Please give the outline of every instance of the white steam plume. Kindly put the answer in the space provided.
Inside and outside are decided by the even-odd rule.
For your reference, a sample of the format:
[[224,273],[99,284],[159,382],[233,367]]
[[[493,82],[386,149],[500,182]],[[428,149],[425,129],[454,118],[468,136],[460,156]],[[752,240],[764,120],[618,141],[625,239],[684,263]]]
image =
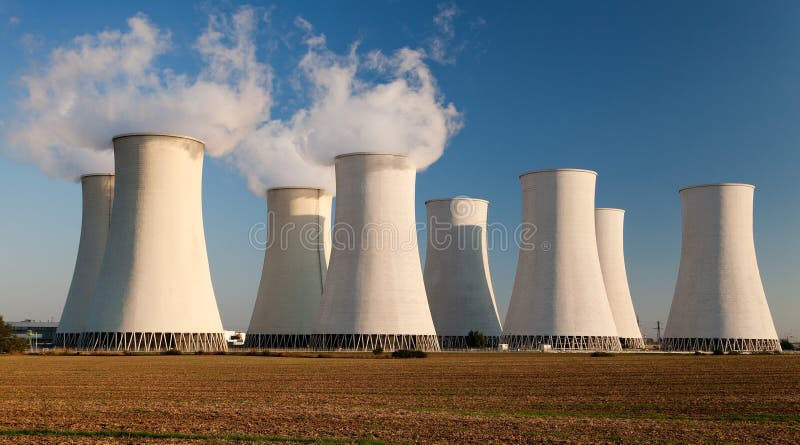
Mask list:
[[83,173],[98,171],[113,171],[111,137],[117,134],[131,132],[159,132],[185,134],[205,140],[210,155],[219,156],[227,154],[269,117],[271,76],[270,68],[256,60],[255,33],[258,19],[254,8],[243,7],[230,16],[210,16],[208,26],[196,42],[195,49],[202,58],[204,68],[194,77],[156,67],[155,60],[171,48],[171,35],[154,25],[142,13],[130,18],[126,31],[112,30],[77,37],[68,44],[53,50],[43,69],[21,78],[28,95],[20,103],[20,118],[11,124],[6,136],[11,156],[35,163],[50,176],[72,179]]
[[324,35],[314,34],[311,24],[299,17],[295,24],[307,34],[305,40],[307,51],[299,65],[310,104],[298,110],[287,120],[274,120],[263,126],[244,140],[233,154],[236,164],[246,177],[253,192],[261,195],[267,187],[287,185],[319,186],[333,191],[334,185],[332,167],[334,156],[351,152],[389,152],[409,155],[420,170],[425,169],[441,156],[448,141],[462,126],[462,117],[453,104],[444,102],[435,80],[425,62],[426,54],[421,50],[402,48],[389,55],[376,50],[363,56],[358,54],[358,45],[354,44],[347,55],[337,55],[327,48]]

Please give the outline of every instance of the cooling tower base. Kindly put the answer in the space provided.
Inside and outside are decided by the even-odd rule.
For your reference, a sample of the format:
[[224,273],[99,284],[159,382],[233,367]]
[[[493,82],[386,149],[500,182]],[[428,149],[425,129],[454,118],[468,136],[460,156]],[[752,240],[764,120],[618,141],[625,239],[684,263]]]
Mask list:
[[639,337],[628,338],[620,337],[620,342],[623,349],[645,349],[645,344],[643,339]]
[[[439,343],[441,350],[460,350],[469,349],[467,342],[467,336],[438,336]],[[487,343],[486,348],[496,349],[500,341],[500,336],[486,336]]]
[[54,341],[54,345],[58,347],[69,348],[77,348],[79,343],[80,333],[56,333]]
[[257,349],[309,349],[311,336],[307,334],[254,334],[248,333],[245,338],[244,348]]
[[537,350],[542,345],[550,345],[553,350],[595,350],[618,351],[622,349],[619,337],[605,336],[551,336],[529,335],[507,335],[502,338],[502,342],[508,344],[509,350]]
[[725,352],[732,351],[752,352],[771,351],[781,351],[780,343],[778,339],[752,339],[730,338],[664,338],[661,342],[661,350],[666,351],[714,351],[721,350]]
[[391,351],[403,349],[427,351],[436,351],[440,350],[436,335],[409,335],[387,334],[314,334],[311,338],[311,345],[312,349],[329,351],[338,350],[363,351],[371,351],[381,347],[384,351]]
[[223,333],[185,333],[121,332],[89,332],[82,334],[78,347],[84,350],[113,351],[150,352],[164,351],[173,349],[184,352],[192,352],[201,351],[210,352],[227,350],[227,343]]

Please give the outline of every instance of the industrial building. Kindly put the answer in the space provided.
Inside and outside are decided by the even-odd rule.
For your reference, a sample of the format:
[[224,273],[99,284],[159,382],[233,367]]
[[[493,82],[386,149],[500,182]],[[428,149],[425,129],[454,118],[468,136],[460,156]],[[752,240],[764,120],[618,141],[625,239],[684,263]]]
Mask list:
[[621,209],[607,208],[599,208],[594,211],[598,252],[607,296],[619,337],[623,349],[643,349],[645,345],[636,317],[628,283],[624,252],[623,232],[625,211]]
[[41,348],[48,348],[53,347],[57,333],[59,322],[47,321],[38,321],[27,319],[22,321],[8,322],[12,329],[12,334],[29,342],[30,347],[35,350]]
[[111,223],[100,275],[80,343],[81,349],[106,350],[153,351],[175,349],[183,351],[219,351],[227,348],[210,275],[203,224],[201,189],[204,143],[191,137],[143,133],[119,135],[113,138],[116,181]]
[[439,199],[426,201],[427,217],[427,241],[424,278],[428,301],[441,349],[463,349],[468,347],[467,334],[471,331],[478,331],[485,335],[489,346],[496,347],[502,332],[493,289],[487,253],[487,226],[488,204],[486,200],[459,197],[450,199]]
[[308,347],[317,317],[330,254],[330,241],[332,196],[324,191],[316,188],[284,187],[267,190],[267,242],[258,294],[244,344],[248,348],[292,349]]
[[72,348],[77,347],[80,334],[84,327],[87,315],[99,276],[111,219],[111,213],[114,194],[114,174],[89,174],[81,177],[83,203],[82,208],[82,221],[79,247],[72,280],[56,334],[54,344],[61,347]]
[[520,230],[520,250],[516,275],[508,312],[503,327],[503,340],[513,351],[551,347],[558,350],[590,349],[599,350],[620,350],[621,346],[606,292],[598,253],[595,226],[595,187],[597,174],[592,171],[576,169],[558,169],[529,172],[520,176],[523,199],[523,220]]
[[394,154],[354,153],[335,157],[337,195],[331,257],[318,318],[311,344],[316,349],[372,350],[380,347],[386,351],[400,349],[439,350],[438,342],[427,300],[418,248],[414,201],[416,172],[415,164],[406,156]]
[[679,272],[668,320],[661,345],[664,351],[780,351],[780,345],[764,291],[757,262],[753,236],[753,203],[755,186],[746,184],[723,183],[687,187],[680,190],[682,213],[682,246]]

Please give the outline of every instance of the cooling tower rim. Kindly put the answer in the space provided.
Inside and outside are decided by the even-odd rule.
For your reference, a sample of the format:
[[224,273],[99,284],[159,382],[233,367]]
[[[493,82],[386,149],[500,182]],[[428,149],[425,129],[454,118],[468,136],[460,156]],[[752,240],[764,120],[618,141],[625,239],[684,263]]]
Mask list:
[[281,190],[312,190],[321,192],[327,194],[329,194],[328,190],[323,188],[318,187],[294,186],[280,186],[278,187],[271,187],[266,189],[267,192]]
[[90,177],[97,177],[108,176],[112,177],[116,175],[113,173],[87,173],[89,174],[84,174],[79,177],[80,181]]
[[625,210],[623,209],[617,208],[601,207],[597,207],[599,208],[595,208],[595,211],[613,211],[625,213]]
[[338,155],[333,158],[338,159],[346,157],[357,156],[369,155],[386,156],[393,156],[405,158],[409,158],[409,156],[405,154],[386,152],[354,152],[348,153]]
[[461,200],[466,201],[470,201],[483,202],[488,204],[490,202],[486,199],[467,197],[455,197],[451,198],[436,198],[427,200],[424,202],[426,205],[430,203],[437,202],[449,202]]
[[118,139],[127,137],[146,136],[157,136],[177,138],[192,140],[201,144],[205,147],[205,143],[203,140],[190,136],[178,134],[165,133],[159,132],[132,132],[130,133],[125,133],[116,135],[112,137],[112,142]]
[[579,172],[590,173],[596,176],[599,174],[595,171],[586,169],[574,168],[557,168],[553,169],[545,169],[528,171],[519,175],[520,179],[525,176],[533,174],[543,173],[558,172]]
[[711,183],[688,186],[679,189],[679,193],[687,190],[696,188],[717,187],[744,187],[748,188],[755,189],[755,185],[751,184],[743,183],[737,183],[729,182],[727,183]]

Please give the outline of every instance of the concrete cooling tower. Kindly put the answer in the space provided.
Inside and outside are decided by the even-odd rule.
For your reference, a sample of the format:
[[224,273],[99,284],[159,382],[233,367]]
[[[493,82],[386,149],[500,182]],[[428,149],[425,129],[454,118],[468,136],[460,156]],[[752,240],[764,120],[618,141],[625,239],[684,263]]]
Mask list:
[[202,216],[201,187],[204,144],[192,138],[157,134],[127,134],[113,138],[116,178],[116,187],[110,228],[99,279],[80,344],[83,349],[146,351],[173,349],[184,351],[215,351],[227,348],[212,285],[206,249]]
[[496,347],[502,332],[495,301],[488,261],[487,246],[487,223],[488,201],[468,198],[452,198],[426,201],[428,217],[427,233],[428,237],[424,274],[425,285],[431,312],[441,349],[467,349],[467,334],[471,331],[481,331],[487,338],[490,347]]
[[621,346],[605,289],[597,247],[594,213],[594,204],[596,172],[574,169],[559,169],[532,172],[521,175],[523,199],[523,223],[520,229],[520,252],[514,286],[504,327],[503,340],[512,349],[533,349],[547,344],[554,349],[579,349],[620,350]]
[[595,212],[595,219],[597,243],[601,268],[609,303],[622,347],[626,349],[643,349],[645,345],[639,328],[630,293],[625,265],[623,237],[624,209],[598,208]]
[[54,345],[70,348],[77,347],[80,334],[83,329],[99,275],[109,228],[114,191],[114,174],[89,174],[81,177],[83,200],[82,221],[79,247],[72,280],[54,341]]
[[372,350],[379,347],[385,350],[408,349],[435,350],[439,348],[425,290],[418,249],[414,202],[416,169],[408,157],[394,154],[356,153],[338,156],[335,161],[337,194],[331,258],[312,345],[316,349]]
[[244,346],[250,348],[288,349],[309,347],[311,335],[317,318],[330,252],[330,238],[332,197],[324,191],[313,188],[289,187],[268,189],[267,244],[259,290]]
[[661,347],[670,351],[780,351],[780,346],[760,277],[753,237],[753,208],[754,186],[745,184],[716,184],[688,187],[680,190],[683,226],[681,261],[675,291]]

